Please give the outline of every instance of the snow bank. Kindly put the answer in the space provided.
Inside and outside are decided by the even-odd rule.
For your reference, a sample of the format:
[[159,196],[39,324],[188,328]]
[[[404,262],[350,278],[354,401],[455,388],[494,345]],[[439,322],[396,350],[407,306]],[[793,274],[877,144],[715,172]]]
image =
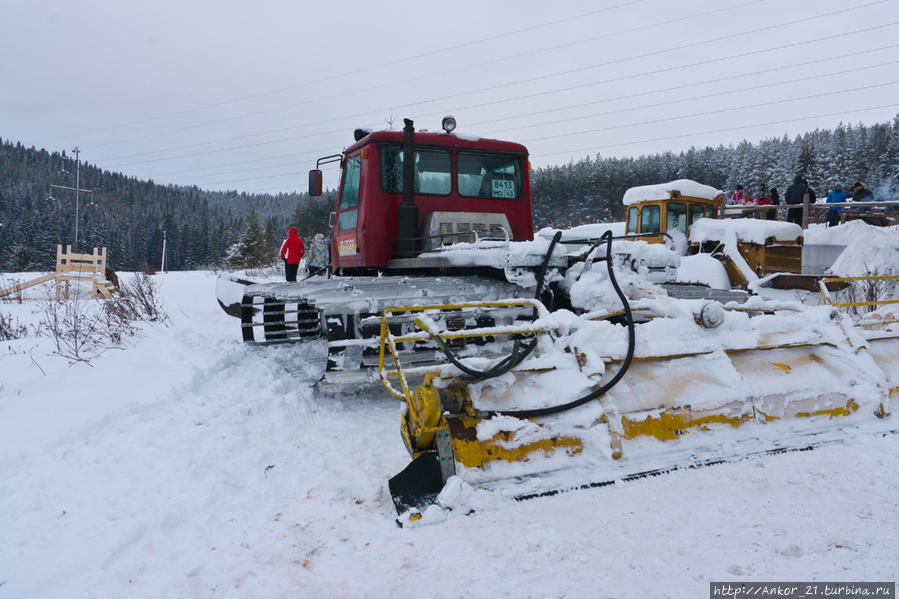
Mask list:
[[702,243],[706,241],[721,241],[730,235],[734,235],[738,241],[760,244],[764,244],[767,238],[773,237],[779,241],[795,241],[801,237],[803,233],[801,226],[792,223],[754,219],[720,219],[701,218],[690,226],[690,243]]
[[[837,276],[853,276],[899,274],[899,230],[876,227],[865,225],[865,227],[855,227],[857,234],[851,236],[847,235],[848,242],[846,247],[831,267],[830,272]],[[849,225],[861,221],[853,221]],[[836,229],[845,227],[841,226]]]
[[849,245],[852,241],[872,235],[877,235],[887,233],[899,234],[899,227],[878,227],[869,224],[860,219],[856,219],[835,227],[827,227],[822,224],[810,225],[804,234],[805,243],[811,244],[834,245]]
[[677,281],[687,283],[700,283],[709,285],[712,289],[730,289],[731,285],[724,265],[719,261],[708,254],[698,254],[690,256],[685,256],[681,258],[678,270]]
[[625,206],[645,201],[662,200],[670,199],[670,191],[677,191],[684,196],[713,200],[724,192],[710,186],[704,185],[688,179],[680,179],[666,183],[633,187],[628,189],[624,195],[623,202]]
[[[562,240],[581,239],[597,239],[603,235],[606,231],[611,231],[613,236],[623,236],[625,233],[625,222],[604,223],[597,223],[581,225],[563,230]],[[537,232],[536,236],[548,239],[551,239],[558,229],[550,228],[544,228]]]

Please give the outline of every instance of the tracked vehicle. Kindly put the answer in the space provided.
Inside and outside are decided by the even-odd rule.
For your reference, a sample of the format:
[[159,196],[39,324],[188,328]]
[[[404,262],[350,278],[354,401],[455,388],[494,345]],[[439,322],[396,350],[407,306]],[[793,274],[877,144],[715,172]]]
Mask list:
[[[382,310],[397,305],[435,305],[475,299],[482,301],[534,296],[539,284],[541,297],[551,308],[566,302],[556,283],[571,260],[563,246],[534,238],[527,149],[518,143],[454,134],[455,121],[447,116],[442,133],[415,131],[412,121],[406,120],[403,132],[356,130],[356,141],[341,154],[322,158],[310,174],[310,195],[321,195],[322,165],[339,161],[341,178],[330,238],[331,262],[326,272],[298,283],[252,284],[248,281],[220,280],[219,301],[229,314],[240,317],[243,341],[257,344],[290,343],[327,338],[327,377],[334,382],[376,378],[378,334]],[[458,312],[447,316],[447,326],[461,330],[531,319],[531,309],[511,307],[503,310]],[[401,346],[405,360],[423,363],[445,360],[432,341],[423,340]],[[475,352],[505,351],[492,346],[496,339],[475,338],[464,341]],[[392,313],[390,325],[396,333],[415,326],[408,314]]]
[[[235,300],[220,290],[219,302],[240,319],[244,341],[256,344],[304,342],[305,358],[326,361],[325,382],[380,382],[405,405],[399,429],[413,462],[388,482],[401,525],[415,524],[455,509],[468,510],[460,489],[485,487],[511,498],[522,499],[754,456],[809,449],[859,434],[896,432],[894,413],[899,392],[899,320],[893,316],[858,326],[830,306],[811,307],[753,296],[744,290],[674,282],[683,252],[716,251],[721,262],[708,258],[737,286],[752,287],[752,281],[799,255],[802,229],[755,236],[769,225],[745,222],[719,227],[713,206],[720,192],[687,180],[642,189],[628,208],[628,225],[619,237],[552,233],[550,238],[533,238],[526,148],[517,144],[454,134],[449,120],[443,133],[416,132],[410,120],[403,132],[356,132],[356,142],[342,154],[321,159],[318,165],[340,161],[341,179],[331,238],[329,273],[295,283],[219,282],[239,290]],[[310,193],[321,193],[322,173],[318,168],[310,172]]]

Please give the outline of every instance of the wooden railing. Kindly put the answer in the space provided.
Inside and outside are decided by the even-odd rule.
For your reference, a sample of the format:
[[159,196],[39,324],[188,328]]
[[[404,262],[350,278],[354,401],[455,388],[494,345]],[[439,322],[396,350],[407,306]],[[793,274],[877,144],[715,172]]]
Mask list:
[[828,212],[835,207],[842,207],[841,213],[841,222],[845,222],[847,216],[853,216],[858,218],[866,216],[882,216],[888,219],[899,221],[899,201],[844,202],[836,203],[811,203],[807,194],[802,204],[758,205],[720,205],[719,210],[719,218],[732,218],[751,217],[765,220],[772,211],[776,214],[776,220],[787,220],[786,212],[791,209],[802,209],[802,217],[801,222],[803,229],[807,229],[810,222],[826,222]]
[[98,294],[108,299],[116,289],[114,285],[106,280],[105,276],[106,268],[106,248],[93,248],[93,254],[76,253],[71,251],[71,246],[67,245],[64,252],[61,244],[57,244],[56,271],[19,284],[0,291],[0,298],[48,281],[55,280],[56,286],[56,300],[60,298],[60,288],[62,287],[64,298],[69,299],[71,282],[85,282],[91,284],[91,297],[96,298]]

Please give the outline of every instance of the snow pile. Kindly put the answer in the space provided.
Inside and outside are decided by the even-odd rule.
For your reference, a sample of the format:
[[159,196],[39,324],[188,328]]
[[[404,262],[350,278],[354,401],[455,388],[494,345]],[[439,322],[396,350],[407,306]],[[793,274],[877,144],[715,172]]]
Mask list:
[[[618,222],[585,224],[562,230],[562,241],[581,239],[598,239],[607,231],[611,231],[613,236],[623,236],[625,233],[625,222],[622,221]],[[538,231],[535,236],[551,240],[558,229],[550,228],[545,228]]]
[[704,185],[688,179],[680,179],[666,183],[633,187],[626,190],[623,200],[623,205],[628,206],[639,202],[665,200],[670,199],[670,191],[677,191],[683,196],[713,200],[724,192],[710,186]]
[[707,241],[723,241],[731,235],[738,241],[764,245],[768,238],[773,237],[780,242],[795,241],[802,237],[803,231],[801,227],[793,223],[755,219],[718,219],[702,218],[691,224],[690,237],[690,243],[703,243]]
[[[899,230],[892,228],[883,228],[867,225],[854,227],[853,234],[844,236],[848,239],[847,246],[831,267],[830,271],[833,275],[847,277],[855,276],[899,274]],[[845,225],[835,228],[840,229],[862,221],[853,221]]]
[[[461,242],[437,250],[420,254],[418,259],[438,258],[449,266],[489,266],[497,268],[511,268],[535,266],[542,263],[548,250],[551,239],[536,236],[535,240],[512,242],[483,241],[476,243]],[[557,245],[553,250],[553,259],[564,259],[567,251],[564,245]]]
[[[618,283],[627,297],[634,299],[667,294],[664,290],[654,283],[671,280],[676,277],[676,272],[681,259],[677,254],[661,244],[652,244],[642,241],[631,242],[621,240],[613,242],[612,249],[615,275]],[[577,264],[567,270],[562,284],[569,294],[573,307],[586,312],[613,310],[620,309],[620,301],[609,279],[607,265],[603,262]],[[599,258],[605,256],[605,247],[598,247],[594,257]]]
[[731,289],[731,284],[724,265],[719,261],[708,254],[697,254],[695,255],[681,257],[677,275],[677,281],[685,283],[696,283],[705,284],[714,289]]

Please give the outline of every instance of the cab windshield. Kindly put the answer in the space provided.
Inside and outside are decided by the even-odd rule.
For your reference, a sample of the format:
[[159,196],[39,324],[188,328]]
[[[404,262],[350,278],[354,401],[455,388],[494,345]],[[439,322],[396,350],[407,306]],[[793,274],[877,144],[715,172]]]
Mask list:
[[459,151],[456,156],[457,170],[457,184],[458,192],[461,196],[502,199],[519,199],[522,195],[522,159],[518,156],[503,154],[493,154]]

